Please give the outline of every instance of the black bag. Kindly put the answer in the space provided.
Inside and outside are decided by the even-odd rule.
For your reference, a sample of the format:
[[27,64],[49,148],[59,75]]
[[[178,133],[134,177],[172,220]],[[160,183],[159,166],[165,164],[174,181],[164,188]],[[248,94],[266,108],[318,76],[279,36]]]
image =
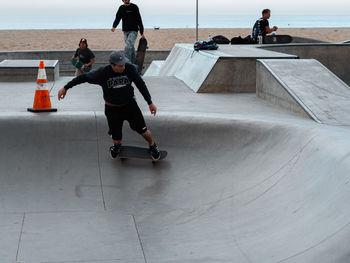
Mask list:
[[226,38],[227,37],[220,35],[216,35],[218,36],[215,36],[211,39],[217,44],[230,44],[230,40]]
[[244,38],[240,37],[242,36],[235,37],[231,39],[231,43],[232,45],[237,44],[256,44],[256,41],[253,40],[250,35],[249,35]]
[[232,45],[237,44],[242,44],[242,40],[241,36],[237,36],[239,37],[234,37],[231,39],[231,43]]

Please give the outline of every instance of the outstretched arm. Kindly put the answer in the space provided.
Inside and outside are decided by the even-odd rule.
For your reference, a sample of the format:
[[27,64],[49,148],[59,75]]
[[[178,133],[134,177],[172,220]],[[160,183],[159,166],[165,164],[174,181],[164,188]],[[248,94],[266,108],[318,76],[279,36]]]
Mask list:
[[96,70],[91,72],[80,75],[76,77],[69,82],[62,88],[58,91],[58,100],[66,98],[65,97],[68,89],[69,89],[77,85],[87,82],[91,84],[99,84],[100,82],[101,75],[103,70],[103,68],[100,68]]

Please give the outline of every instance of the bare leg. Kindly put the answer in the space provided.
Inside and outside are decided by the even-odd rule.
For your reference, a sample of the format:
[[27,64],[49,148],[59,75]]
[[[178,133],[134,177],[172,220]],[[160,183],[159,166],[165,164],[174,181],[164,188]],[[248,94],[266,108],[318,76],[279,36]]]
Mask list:
[[[148,142],[149,146],[152,146],[154,143],[151,132],[148,130],[142,134],[140,135]],[[114,144],[120,144],[123,142],[120,140],[113,140]]]
[[152,146],[154,143],[151,132],[148,130],[142,134],[140,135],[148,142],[149,146]]

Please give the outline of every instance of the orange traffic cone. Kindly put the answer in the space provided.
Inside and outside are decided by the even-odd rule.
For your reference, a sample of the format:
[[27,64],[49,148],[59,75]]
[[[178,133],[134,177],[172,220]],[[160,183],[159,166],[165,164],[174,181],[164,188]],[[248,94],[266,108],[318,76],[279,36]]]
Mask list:
[[47,79],[44,65],[44,61],[40,61],[39,69],[37,79],[37,86],[34,99],[33,108],[28,108],[28,111],[33,112],[54,112],[58,110],[54,108],[51,108],[51,104],[49,91],[47,87]]

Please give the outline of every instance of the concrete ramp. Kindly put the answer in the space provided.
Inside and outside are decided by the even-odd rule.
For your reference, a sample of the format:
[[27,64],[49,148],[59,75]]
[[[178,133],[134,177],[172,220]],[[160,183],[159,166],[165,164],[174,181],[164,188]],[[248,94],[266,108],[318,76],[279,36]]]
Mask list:
[[259,49],[254,46],[220,45],[218,50],[210,51],[194,51],[192,44],[176,44],[167,58],[162,64],[158,61],[151,64],[150,69],[146,71],[145,76],[174,76],[182,81],[194,91],[200,93],[225,93],[229,92],[238,93],[249,92],[251,93],[256,91],[255,74],[256,76],[256,59],[266,58],[277,59],[283,58],[293,59],[297,56],[268,51],[263,49]]
[[[160,62],[152,62],[150,69],[146,71],[145,76],[174,76],[182,80],[192,89],[196,92],[198,92],[201,86],[206,79],[209,74],[219,58],[218,56],[214,56],[207,52],[195,52],[192,47],[188,45],[184,45],[176,44],[167,58],[161,65]],[[152,68],[158,68],[158,71],[153,71]]]
[[148,76],[158,76],[160,74],[160,70],[164,62],[163,60],[153,60],[149,67],[148,67],[146,72],[144,72],[146,73],[142,75],[145,77]]
[[[33,83],[0,83],[0,94],[3,99],[0,112],[0,262],[51,263],[214,263],[218,262],[233,263],[337,263],[350,262],[350,130],[345,127],[321,125],[279,108],[259,99],[253,94],[196,94],[176,78],[145,78],[158,109],[157,116],[152,116],[140,93],[135,91],[147,124],[160,148],[169,151],[167,159],[154,165],[149,160],[112,160],[108,151],[112,143],[108,130],[101,89],[95,85],[83,84],[69,90],[64,101],[57,102],[57,92],[71,77],[59,79],[51,89],[52,102],[58,109],[57,113],[34,114],[27,112],[26,99],[33,100]],[[146,146],[145,142],[124,123],[123,145]]]
[[[217,117],[164,115],[157,118],[147,116],[146,120],[160,146],[169,152],[168,159],[156,165],[148,161],[131,160],[123,161],[111,159],[107,150],[111,143],[107,133],[107,125],[103,113],[84,112],[39,115],[23,114],[0,116],[1,147],[0,152],[0,204],[1,262],[97,262],[131,262],[135,263],[194,262],[212,263],[217,262],[257,263],[266,262],[349,262],[350,216],[349,202],[350,196],[350,143],[347,130],[335,130],[334,126],[322,130],[312,122],[303,126],[263,121],[237,120]],[[144,145],[143,141],[126,127],[124,134],[125,144]]]
[[257,64],[257,96],[289,110],[299,113],[316,121],[321,123],[333,125],[350,125],[350,116],[349,112],[350,106],[350,87],[315,59],[301,59],[299,60],[259,60]]

